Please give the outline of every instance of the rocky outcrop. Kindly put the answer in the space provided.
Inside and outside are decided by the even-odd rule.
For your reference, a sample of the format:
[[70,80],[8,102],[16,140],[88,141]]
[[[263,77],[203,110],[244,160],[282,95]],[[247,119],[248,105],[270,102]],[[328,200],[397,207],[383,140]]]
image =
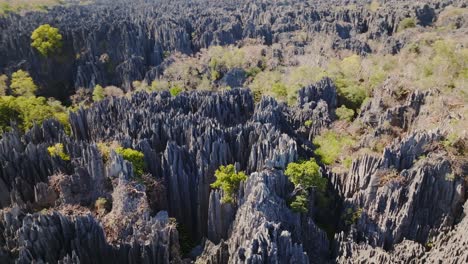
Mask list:
[[[400,143],[396,143],[391,147],[386,148],[381,159],[366,155],[354,161],[351,169],[342,183],[343,187],[342,191],[345,198],[345,207],[358,213],[351,224],[350,231],[337,236],[339,260],[343,263],[347,263],[352,260],[371,258],[388,264],[395,259],[400,259],[404,262],[419,260],[424,253],[421,245],[431,245],[438,234],[442,234],[456,224],[461,212],[461,207],[466,199],[466,183],[463,178],[457,176],[453,173],[451,163],[445,154],[430,151],[439,136],[437,132],[419,133],[409,136]],[[379,247],[394,252],[388,254],[381,249],[375,249],[370,247]],[[404,242],[405,239],[419,242]]]
[[[324,232],[317,228],[312,220],[303,224],[309,232],[302,233],[301,220],[300,215],[291,211],[287,206],[284,199],[285,191],[288,182],[286,178],[281,172],[274,170],[268,170],[251,174],[241,191],[242,195],[239,201],[239,206],[227,240],[223,240],[216,246],[209,242],[205,244],[205,249],[200,259],[212,261],[211,263],[226,263],[226,256],[229,255],[228,263],[322,263],[328,259],[328,241]],[[308,252],[301,242],[306,243],[311,247]]]

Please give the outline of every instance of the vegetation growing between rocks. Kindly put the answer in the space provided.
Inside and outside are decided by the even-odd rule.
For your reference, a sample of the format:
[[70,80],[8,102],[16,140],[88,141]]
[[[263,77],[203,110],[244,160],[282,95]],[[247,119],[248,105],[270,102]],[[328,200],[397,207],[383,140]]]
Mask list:
[[69,155],[65,153],[64,147],[62,143],[58,143],[54,145],[47,148],[47,149],[49,153],[52,157],[58,157],[63,160],[66,161],[70,161],[70,157]]
[[142,152],[129,148],[117,147],[115,150],[116,153],[120,155],[126,160],[132,163],[135,175],[135,176],[140,177],[144,174],[145,166],[144,155]]
[[224,166],[220,166],[215,172],[216,181],[210,185],[213,188],[220,188],[223,192],[223,197],[221,201],[224,203],[234,203],[236,198],[236,194],[239,187],[239,184],[247,179],[247,176],[243,171],[237,172],[233,164]]
[[347,149],[354,145],[355,141],[353,138],[348,135],[344,134],[339,134],[335,131],[329,130],[316,137],[313,141],[317,148],[315,154],[319,156],[321,161],[325,164],[329,165],[333,164],[338,161],[341,156],[345,153]]
[[311,160],[288,164],[285,174],[296,187],[297,188],[302,188],[302,191],[295,198],[290,205],[293,210],[297,212],[306,213],[308,210],[308,190],[313,187],[314,187],[317,192],[321,194],[325,193],[327,185],[327,179],[322,177],[319,166],[315,160],[316,159],[309,159]]

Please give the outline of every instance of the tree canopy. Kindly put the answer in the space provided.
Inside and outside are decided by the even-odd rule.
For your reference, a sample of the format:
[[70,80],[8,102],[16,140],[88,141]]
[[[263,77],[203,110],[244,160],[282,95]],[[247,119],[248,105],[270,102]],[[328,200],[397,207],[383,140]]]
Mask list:
[[61,49],[62,45],[62,36],[60,33],[58,28],[53,27],[48,24],[40,25],[36,30],[34,30],[31,36],[31,42],[32,40],[31,46],[37,49],[41,55],[46,57],[52,54],[57,52]]

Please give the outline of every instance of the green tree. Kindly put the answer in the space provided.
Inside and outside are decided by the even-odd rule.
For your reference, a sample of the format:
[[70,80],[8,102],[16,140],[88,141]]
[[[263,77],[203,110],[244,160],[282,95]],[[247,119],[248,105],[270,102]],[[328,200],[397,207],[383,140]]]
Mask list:
[[62,36],[59,32],[59,29],[53,27],[48,24],[40,25],[36,30],[34,30],[31,36],[31,42],[32,40],[31,46],[37,49],[41,55],[46,57],[52,54],[57,52],[61,49],[62,45]]
[[34,96],[34,94],[37,89],[37,87],[33,80],[30,76],[28,72],[22,70],[18,70],[18,71],[12,74],[12,76],[10,88],[11,88],[14,95],[19,96],[24,96],[29,97]]
[[323,178],[320,172],[320,168],[316,161],[313,158],[308,161],[301,162],[297,163],[292,163],[288,164],[287,168],[285,171],[285,175],[288,176],[291,181],[295,186],[299,185],[306,189],[313,187],[315,187],[320,191],[324,192],[326,189],[327,182],[326,178]]
[[235,195],[238,189],[240,183],[246,180],[248,178],[244,172],[236,172],[234,165],[233,164],[225,166],[220,166],[218,170],[217,169],[215,173],[216,181],[210,186],[213,188],[221,188],[224,193],[222,200],[223,203],[233,203],[235,199]]
[[308,211],[308,196],[309,194],[308,189],[314,186],[318,193],[319,197],[322,197],[326,190],[327,184],[327,178],[322,177],[319,166],[313,157],[311,160],[296,163],[292,163],[288,164],[285,174],[291,181],[296,187],[300,186],[304,189],[295,198],[290,205],[292,210],[296,212],[305,213]]
[[10,96],[1,96],[0,99],[0,133],[5,133],[10,127],[11,120],[12,121],[18,122],[19,119],[20,121],[20,112],[15,102],[15,98]]
[[103,100],[105,98],[104,89],[101,85],[96,85],[93,91],[93,101],[96,102]]

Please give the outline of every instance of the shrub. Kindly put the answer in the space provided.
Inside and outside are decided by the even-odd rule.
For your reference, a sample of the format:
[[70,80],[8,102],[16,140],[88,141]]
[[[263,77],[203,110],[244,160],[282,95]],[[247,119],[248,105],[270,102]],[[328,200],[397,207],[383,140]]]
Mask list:
[[0,132],[3,133],[7,131],[10,127],[10,122],[13,121],[17,122],[21,119],[20,118],[21,113],[17,106],[15,101],[13,97],[0,97]]
[[171,90],[169,90],[171,95],[175,97],[176,96],[180,94],[183,90],[178,86],[173,86],[173,87],[169,89]]
[[62,36],[59,32],[59,29],[53,27],[48,24],[40,25],[36,30],[34,30],[31,36],[32,41],[31,46],[37,49],[41,55],[46,57],[53,53],[57,52],[61,49],[62,45]]
[[288,164],[286,171],[285,169],[285,174],[291,181],[295,186],[301,186],[306,189],[314,187],[321,192],[324,192],[326,189],[327,182],[326,178],[323,178],[320,172],[320,167],[313,158],[308,161],[296,163],[292,163]]
[[142,152],[129,148],[125,148],[119,147],[115,149],[115,152],[119,154],[126,160],[132,163],[135,175],[138,177],[142,176],[144,172],[145,166],[144,158],[144,154]]
[[340,156],[340,155],[344,153],[346,149],[352,146],[356,142],[349,136],[345,135],[341,135],[335,132],[331,131],[326,131],[321,135],[317,136],[313,141],[314,145],[316,145],[317,149],[315,152],[320,158],[324,164],[330,165],[336,162]]
[[416,27],[416,22],[414,18],[404,18],[403,21],[402,19],[398,25],[398,31],[402,31],[407,29]]
[[287,88],[283,83],[277,82],[279,83],[274,83],[271,88],[272,91],[275,97],[279,99],[286,99],[286,98],[288,94]]
[[37,86],[35,84],[33,80],[30,76],[28,72],[22,70],[18,70],[18,71],[12,74],[12,76],[10,88],[11,88],[14,95],[19,96],[34,96],[35,91],[37,90]]
[[302,213],[307,213],[308,211],[308,199],[306,195],[304,194],[299,194],[301,195],[297,195],[290,205],[291,209],[295,212]]
[[305,121],[304,125],[308,128],[309,128],[313,125],[313,121],[312,120],[309,120]]
[[65,153],[63,144],[62,143],[58,143],[53,146],[48,147],[48,149],[47,149],[49,153],[52,157],[58,157],[65,161],[69,161],[70,160],[70,156]]
[[215,174],[216,180],[211,186],[213,188],[219,188],[223,190],[224,194],[222,201],[224,203],[233,203],[235,199],[235,195],[238,189],[240,183],[246,180],[248,178],[244,172],[236,172],[234,165],[230,164],[232,165],[221,166],[216,170]]
[[96,102],[103,100],[105,98],[104,89],[101,85],[96,85],[93,91],[93,101]]
[[354,110],[350,109],[343,105],[341,107],[336,109],[336,114],[340,121],[341,120],[352,121],[353,118],[355,113]]

